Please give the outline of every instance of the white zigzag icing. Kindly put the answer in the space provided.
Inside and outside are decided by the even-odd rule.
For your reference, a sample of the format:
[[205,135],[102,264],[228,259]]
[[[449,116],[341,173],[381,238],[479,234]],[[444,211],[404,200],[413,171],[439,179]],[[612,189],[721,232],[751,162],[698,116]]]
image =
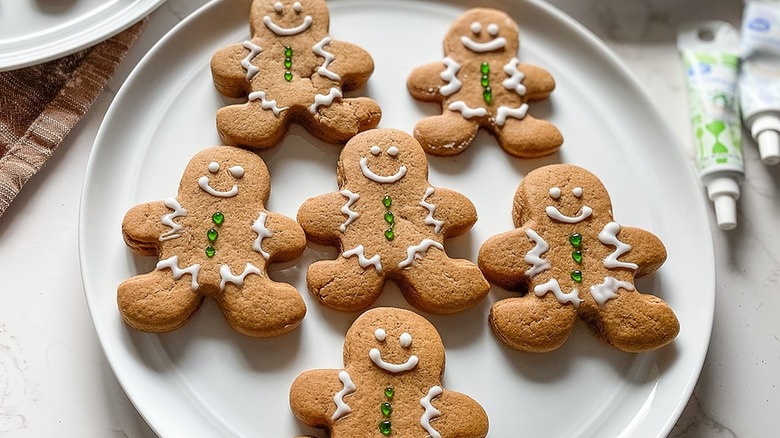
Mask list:
[[564,304],[570,301],[576,307],[580,306],[581,300],[578,295],[578,291],[575,287],[570,293],[563,293],[556,279],[550,279],[548,282],[538,285],[534,288],[534,293],[539,297],[543,297],[548,292],[552,292],[559,303]]
[[309,109],[312,114],[316,114],[318,107],[325,105],[326,106],[330,106],[336,98],[341,98],[342,94],[341,90],[335,87],[331,87],[327,95],[321,94],[316,94],[314,98],[315,100]]
[[611,245],[616,247],[616,249],[604,259],[603,264],[606,268],[611,269],[620,267],[627,268],[634,270],[638,269],[638,265],[632,263],[619,261],[618,258],[632,249],[631,245],[624,243],[617,238],[617,234],[621,228],[619,224],[615,222],[609,222],[598,235],[599,241],[606,245]]
[[346,369],[339,372],[339,378],[343,386],[341,390],[334,395],[333,399],[337,407],[331,418],[334,421],[352,412],[351,407],[344,401],[344,397],[355,392],[356,391],[356,387]]
[[243,47],[251,51],[240,63],[243,68],[247,71],[246,76],[247,81],[251,81],[254,77],[259,71],[259,68],[250,63],[258,55],[262,52],[262,48],[251,41],[248,40],[243,42]]
[[521,62],[514,56],[508,63],[504,65],[503,69],[510,77],[504,80],[501,85],[510,90],[514,90],[518,95],[523,96],[526,94],[527,90],[522,82],[526,76],[518,69],[518,64]]
[[420,419],[420,425],[424,428],[431,438],[442,438],[438,431],[436,431],[430,423],[433,419],[440,417],[442,413],[432,405],[432,400],[443,393],[443,389],[439,386],[432,386],[429,390],[425,397],[420,400],[420,405],[424,408],[424,412]]
[[180,233],[183,228],[180,224],[174,223],[175,218],[187,216],[188,213],[186,209],[182,208],[179,202],[174,198],[167,198],[164,202],[165,206],[173,210],[173,211],[165,215],[161,219],[161,223],[171,228],[171,229],[160,235],[159,242],[181,237]]
[[635,289],[633,285],[627,282],[621,281],[613,277],[607,276],[602,284],[594,285],[590,288],[591,295],[598,305],[602,306],[609,300],[617,297],[617,291],[619,288],[623,288],[629,291],[633,291]]
[[444,251],[443,245],[435,240],[429,239],[423,239],[419,244],[407,247],[407,258],[398,264],[398,268],[405,268],[412,264],[415,258],[420,254],[428,251],[430,247],[434,247]]
[[426,201],[428,197],[432,195],[435,191],[433,187],[428,187],[419,205],[427,209],[428,213],[424,220],[425,224],[434,226],[434,229],[436,233],[440,232],[444,222],[440,220],[434,218],[433,215],[435,212],[436,208],[435,204],[430,203]]
[[526,234],[530,240],[534,242],[535,246],[524,256],[524,261],[532,265],[529,269],[525,271],[525,275],[532,278],[538,274],[551,268],[550,262],[541,258],[541,256],[549,250],[549,244],[531,228],[526,229]]
[[336,81],[340,81],[340,76],[334,72],[328,69],[328,67],[335,58],[332,54],[324,50],[324,47],[332,42],[331,37],[326,36],[311,48],[315,54],[324,58],[322,65],[318,68],[317,73],[332,80]]
[[262,242],[264,238],[272,237],[273,232],[268,229],[265,224],[267,217],[267,212],[261,212],[256,220],[252,225],[251,229],[259,235],[254,241],[252,245],[253,250],[259,252],[267,261],[271,255],[269,253],[262,249]]
[[358,256],[358,261],[360,266],[365,269],[369,266],[373,265],[378,272],[382,272],[381,260],[380,256],[381,255],[377,254],[370,258],[366,258],[364,254],[364,249],[363,245],[359,245],[352,249],[343,252],[341,255],[347,258],[354,256]]
[[179,280],[186,272],[192,276],[191,285],[191,290],[196,291],[199,287],[197,279],[200,269],[200,264],[193,264],[185,268],[180,268],[179,265],[178,256],[174,255],[166,259],[158,261],[156,265],[156,269],[160,270],[168,267],[172,272],[174,280]]
[[227,283],[232,283],[239,287],[243,287],[246,276],[250,274],[254,274],[262,276],[262,271],[258,268],[250,263],[246,263],[245,267],[242,273],[238,275],[234,275],[228,265],[226,264],[221,265],[219,271],[221,280],[220,285],[220,290],[224,291]]
[[268,100],[265,91],[257,91],[249,94],[248,99],[250,101],[255,101],[260,100],[262,109],[270,109],[273,111],[274,115],[278,117],[280,113],[288,108],[288,107],[279,108],[277,104],[276,100]]
[[441,79],[448,83],[440,88],[439,91],[443,96],[448,96],[460,90],[462,83],[456,76],[461,66],[453,59],[449,57],[445,57],[443,61],[447,69],[439,75]]
[[359,194],[351,192],[350,190],[345,189],[340,192],[343,196],[348,197],[348,201],[341,208],[341,213],[347,216],[347,218],[344,223],[341,224],[339,228],[342,233],[345,233],[347,227],[358,218],[360,214],[350,209],[360,197]]

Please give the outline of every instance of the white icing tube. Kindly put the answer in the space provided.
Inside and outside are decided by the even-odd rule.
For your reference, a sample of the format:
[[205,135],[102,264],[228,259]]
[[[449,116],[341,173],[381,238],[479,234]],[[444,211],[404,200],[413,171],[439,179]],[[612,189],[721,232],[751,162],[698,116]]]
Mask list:
[[741,123],[737,108],[737,82],[739,66],[739,37],[735,28],[728,23],[715,21],[692,24],[680,30],[677,42],[686,72],[689,109],[694,137],[696,165],[702,182],[706,188],[709,199],[714,203],[717,222],[720,229],[728,230],[736,228],[736,202],[740,195],[740,184],[744,178],[744,166],[741,143]]
[[744,122],[758,146],[762,161],[769,166],[780,163],[780,2],[747,0],[743,16],[741,53],[742,57],[741,72],[739,84],[740,104]]

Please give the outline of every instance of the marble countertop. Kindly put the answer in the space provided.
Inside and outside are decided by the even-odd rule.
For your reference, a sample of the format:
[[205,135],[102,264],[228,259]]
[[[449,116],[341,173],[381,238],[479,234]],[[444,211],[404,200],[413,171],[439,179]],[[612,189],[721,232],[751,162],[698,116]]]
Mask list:
[[[79,272],[77,231],[79,199],[84,172],[95,134],[117,90],[141,57],[167,31],[206,0],[170,0],[152,14],[148,26],[113,80],[84,119],[78,124],[40,174],[33,178],[0,221],[0,277],[6,280],[0,291],[0,436],[153,437],[153,433],[124,394],[102,352],[85,301]],[[718,231],[710,210],[710,222],[715,246],[717,278],[714,323],[708,354],[696,389],[670,437],[742,437],[767,436],[780,432],[777,411],[780,401],[780,323],[780,251],[778,224],[780,213],[780,167],[763,166],[752,143],[745,146],[747,175],[739,202],[738,229],[731,231]],[[676,26],[687,21],[718,18],[739,25],[743,3],[731,0],[701,2],[670,0],[548,0],[583,24],[612,48],[645,87],[682,144],[688,144],[688,118],[679,59],[674,44]]]

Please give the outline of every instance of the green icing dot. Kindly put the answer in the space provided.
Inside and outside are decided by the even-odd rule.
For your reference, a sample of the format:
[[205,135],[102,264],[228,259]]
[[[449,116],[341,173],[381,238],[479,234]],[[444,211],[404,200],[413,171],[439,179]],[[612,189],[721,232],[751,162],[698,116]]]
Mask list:
[[395,236],[394,230],[392,228],[388,228],[384,233],[385,238],[389,241],[390,241],[394,240]]
[[394,224],[394,216],[392,212],[388,212],[384,214],[384,220],[389,224]]
[[392,200],[390,196],[389,195],[385,195],[382,200],[383,205],[387,208],[391,208],[390,207],[392,204]]
[[215,228],[211,228],[211,229],[207,231],[207,237],[210,242],[215,242],[218,236],[218,233],[216,229]]
[[392,414],[393,410],[391,403],[387,402],[383,402],[380,406],[380,410],[382,414],[384,417],[388,417]]
[[581,248],[582,242],[582,235],[578,233],[574,233],[570,235],[569,240],[570,244],[574,247],[577,248]]
[[207,256],[208,257],[210,258],[214,256],[216,252],[215,248],[212,246],[210,245],[206,247],[205,252]]
[[386,436],[390,435],[391,431],[391,423],[389,420],[385,420],[379,423],[379,429],[381,433],[385,436]]
[[488,62],[483,62],[480,67],[480,70],[483,75],[486,75],[490,73],[490,67]]
[[290,57],[293,55],[293,50],[291,47],[287,46],[286,48],[285,46],[284,53],[285,57],[289,58]]
[[578,270],[575,270],[571,272],[571,279],[578,283],[581,283],[583,278],[582,276],[582,272]]
[[220,225],[223,223],[224,219],[224,215],[220,212],[217,212],[212,215],[212,220],[216,225]]
[[284,66],[286,69],[290,69],[292,65],[292,61],[291,58],[285,58],[284,62]]
[[285,80],[289,82],[290,81],[292,80],[293,76],[291,72],[289,71],[285,71],[284,76]]
[[482,75],[480,82],[481,86],[483,87],[487,87],[489,84],[489,76],[485,74],[486,75]]
[[394,396],[394,389],[391,387],[387,387],[386,389],[385,387],[384,393],[385,397],[391,400]]
[[483,98],[485,102],[489,105],[492,105],[493,101],[492,90],[490,86],[486,87],[483,93]]
[[574,261],[578,264],[581,264],[582,260],[582,253],[580,250],[576,250],[572,252],[572,257]]

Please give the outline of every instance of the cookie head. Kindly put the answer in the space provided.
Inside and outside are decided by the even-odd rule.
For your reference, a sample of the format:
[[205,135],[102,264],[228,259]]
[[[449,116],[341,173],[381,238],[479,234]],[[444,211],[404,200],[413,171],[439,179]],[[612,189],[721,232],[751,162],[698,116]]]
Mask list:
[[254,197],[261,201],[267,199],[269,192],[269,175],[266,167],[260,158],[249,152],[234,148],[222,147],[214,147],[202,151],[193,157],[186,169],[180,185],[180,193],[192,196],[213,198],[213,200],[242,199],[250,199]]
[[427,179],[427,161],[423,149],[413,137],[401,131],[391,130],[372,130],[359,134],[347,143],[341,154],[339,170],[339,177],[353,182],[361,181],[382,184],[402,184],[408,180]]
[[444,359],[444,349],[441,339],[433,326],[425,319],[413,312],[399,309],[379,308],[367,312],[357,319],[347,334],[344,351],[345,363],[349,362],[351,367],[375,373],[397,375],[408,373],[427,374],[438,377],[443,371]]
[[607,191],[595,175],[579,167],[570,165],[551,165],[530,174],[525,178],[516,194],[515,205],[525,216],[521,220],[526,221],[529,216],[541,216],[556,223],[575,224],[588,220],[597,212],[603,214],[608,211],[611,215],[611,205]]
[[516,23],[505,13],[498,10],[483,8],[476,8],[468,11],[452,24],[444,40],[445,53],[449,56],[455,56],[458,60],[480,55],[496,53],[513,56],[517,53],[519,46],[519,32]]
[[254,37],[260,37],[265,40],[280,37],[291,37],[308,33],[318,35],[327,34],[329,23],[329,13],[324,0],[257,0],[253,2],[250,19]]

